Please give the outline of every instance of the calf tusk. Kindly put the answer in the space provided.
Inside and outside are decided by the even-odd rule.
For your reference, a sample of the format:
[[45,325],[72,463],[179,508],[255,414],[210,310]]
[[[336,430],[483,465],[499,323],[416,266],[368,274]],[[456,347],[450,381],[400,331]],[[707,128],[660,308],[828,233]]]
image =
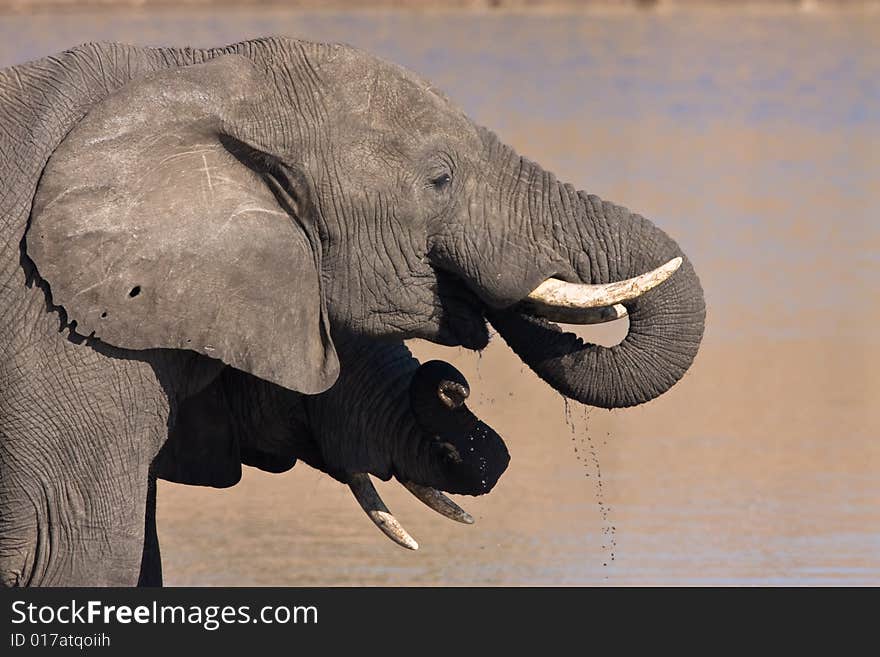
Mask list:
[[402,547],[412,550],[418,550],[418,544],[400,524],[387,508],[373,485],[367,473],[359,473],[351,475],[349,486],[354,496],[362,508],[381,531],[393,541]]
[[682,265],[682,257],[676,257],[658,268],[636,277],[621,281],[598,285],[570,283],[553,278],[547,279],[532,291],[522,303],[526,312],[553,320],[571,323],[597,323],[614,320],[625,315],[625,307],[622,314],[616,304],[637,298],[667,280]]
[[416,484],[412,482],[402,482],[404,487],[427,506],[442,515],[452,520],[466,524],[474,524],[474,518],[460,507],[441,492],[433,488]]

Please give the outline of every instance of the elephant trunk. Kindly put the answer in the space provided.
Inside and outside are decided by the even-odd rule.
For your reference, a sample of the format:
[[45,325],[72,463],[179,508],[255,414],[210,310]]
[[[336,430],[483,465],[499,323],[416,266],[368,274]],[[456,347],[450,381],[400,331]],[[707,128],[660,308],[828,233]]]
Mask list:
[[559,275],[574,282],[605,284],[638,276],[678,257],[682,258],[681,266],[668,280],[640,296],[624,302],[629,316],[629,332],[621,343],[609,348],[587,343],[578,337],[515,306],[491,310],[486,314],[499,333],[524,362],[561,394],[586,404],[607,408],[629,407],[646,402],[665,392],[684,375],[697,353],[704,329],[705,305],[701,285],[691,263],[672,239],[646,219],[623,208],[554,181],[548,198],[548,185],[543,186],[545,212],[540,220],[544,223],[537,232],[550,236],[556,253],[572,266]]
[[348,484],[352,474],[369,473],[385,480],[395,477],[403,482],[459,494],[481,495],[489,492],[506,469],[510,458],[505,445],[498,434],[475,416],[464,403],[470,391],[467,382],[458,370],[444,361],[430,361],[420,365],[405,345],[360,339],[338,331],[334,337],[343,366],[336,384],[325,393],[304,397],[304,404],[317,454],[309,462]]

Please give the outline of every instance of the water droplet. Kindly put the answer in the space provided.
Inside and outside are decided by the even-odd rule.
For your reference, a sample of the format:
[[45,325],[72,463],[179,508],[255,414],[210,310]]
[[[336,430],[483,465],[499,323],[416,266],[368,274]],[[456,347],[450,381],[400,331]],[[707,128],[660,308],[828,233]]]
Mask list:
[[[599,511],[601,523],[600,533],[604,538],[600,548],[607,554],[602,566],[615,561],[616,539],[616,527],[610,520],[612,510],[604,498],[604,485],[598,451],[588,426],[590,413],[587,407],[571,403],[563,397],[565,421],[571,431],[571,439],[576,460],[583,464],[585,470],[584,477],[590,479],[593,485],[594,498]],[[582,413],[576,415],[573,408],[582,407]],[[606,444],[608,440],[602,440],[602,445]],[[610,436],[610,432],[606,432],[606,436]]]

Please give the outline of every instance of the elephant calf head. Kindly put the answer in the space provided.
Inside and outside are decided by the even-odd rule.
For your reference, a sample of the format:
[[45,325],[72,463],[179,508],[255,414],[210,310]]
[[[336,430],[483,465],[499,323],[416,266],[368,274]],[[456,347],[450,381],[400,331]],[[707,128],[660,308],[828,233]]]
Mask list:
[[417,424],[432,440],[430,448],[434,454],[434,460],[442,462],[442,466],[419,477],[422,481],[453,493],[480,494],[490,491],[509,463],[509,455],[504,443],[494,430],[476,417],[469,409],[465,401],[470,393],[469,385],[461,373],[448,362],[433,360],[421,365],[415,373],[410,384],[410,405]]
[[[444,361],[431,361],[420,365],[401,347],[365,346],[357,356],[360,368],[375,372],[388,362],[389,352],[407,361],[402,367],[404,381],[408,380],[408,404],[388,404],[381,418],[373,417],[379,404],[370,405],[367,413],[358,412],[359,404],[348,396],[362,394],[362,385],[346,385],[344,378],[350,376],[344,367],[338,384],[330,392],[314,397],[307,402],[316,440],[324,454],[333,451],[327,447],[336,443],[341,453],[352,453],[352,441],[365,460],[355,473],[343,475],[363,510],[387,536],[403,547],[415,549],[419,546],[386,507],[373,486],[367,473],[375,473],[386,479],[393,475],[415,496],[438,513],[458,522],[473,524],[473,518],[440,491],[479,496],[490,491],[506,469],[510,459],[505,443],[493,429],[475,417],[464,403],[470,392],[467,382],[457,369]],[[399,383],[375,376],[369,382],[371,393],[387,398],[400,393]],[[376,450],[375,445],[384,445],[385,449]]]
[[[196,63],[160,70],[129,82],[90,109],[49,160],[34,201],[26,250],[78,332],[125,349],[172,348],[196,351],[284,389],[307,395],[305,403],[327,408],[351,363],[340,357],[334,341],[342,334],[393,345],[414,337],[481,350],[488,342],[487,318],[524,362],[559,392],[580,402],[609,408],[635,405],[657,397],[681,378],[695,357],[703,334],[705,307],[701,287],[690,261],[670,237],[641,216],[564,184],[472,121],[440,92],[408,71],[349,47],[271,38],[195,55]],[[507,465],[507,453],[499,439],[465,409],[466,386],[456,373],[428,364],[414,377],[413,410],[428,457],[404,440],[382,448],[318,430],[316,460],[343,479],[367,472],[400,478],[413,486],[465,492],[487,491]],[[629,315],[629,335],[611,349],[585,343],[552,322],[593,323]],[[484,481],[469,449],[487,458]],[[367,408],[370,395],[361,392],[354,406]]]

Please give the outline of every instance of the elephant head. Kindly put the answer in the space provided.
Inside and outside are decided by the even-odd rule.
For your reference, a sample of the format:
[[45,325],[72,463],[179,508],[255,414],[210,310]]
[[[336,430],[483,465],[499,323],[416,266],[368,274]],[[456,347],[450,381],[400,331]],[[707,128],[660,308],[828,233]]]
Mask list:
[[[503,441],[493,429],[475,417],[467,407],[465,401],[470,393],[469,385],[461,373],[448,363],[434,360],[420,365],[412,375],[409,385],[409,417],[411,424],[404,432],[410,439],[402,443],[409,454],[402,462],[422,465],[420,472],[412,473],[401,482],[411,493],[428,506],[447,518],[467,524],[473,524],[473,518],[441,492],[438,488],[454,493],[481,494],[491,490],[509,464],[509,454]],[[366,473],[358,473],[349,477],[349,487],[366,513],[387,536],[403,547],[415,549],[419,546],[382,502]],[[320,402],[330,414],[347,405],[344,399],[332,398]]]
[[[488,342],[487,319],[525,363],[565,397],[608,409],[651,401],[678,381],[692,363],[702,338],[705,310],[702,289],[690,262],[671,238],[643,217],[563,183],[474,122],[430,84],[406,70],[349,47],[278,39],[241,44],[132,80],[91,108],[56,150],[45,169],[34,202],[26,250],[77,331],[124,349],[172,348],[196,351],[287,391],[305,393],[305,404],[316,404],[353,365],[337,348],[340,336],[385,345],[416,337],[481,350]],[[476,483],[459,439],[481,428],[463,405],[467,386],[452,372],[433,365],[395,389],[417,391],[410,414],[436,454],[388,446],[381,461],[352,457],[357,450],[320,439],[316,462],[345,481],[366,472],[397,476],[413,487],[479,493],[489,488]],[[629,315],[629,333],[619,345],[608,348],[586,343],[551,322],[590,323]],[[507,466],[507,452],[485,433],[491,480]]]

